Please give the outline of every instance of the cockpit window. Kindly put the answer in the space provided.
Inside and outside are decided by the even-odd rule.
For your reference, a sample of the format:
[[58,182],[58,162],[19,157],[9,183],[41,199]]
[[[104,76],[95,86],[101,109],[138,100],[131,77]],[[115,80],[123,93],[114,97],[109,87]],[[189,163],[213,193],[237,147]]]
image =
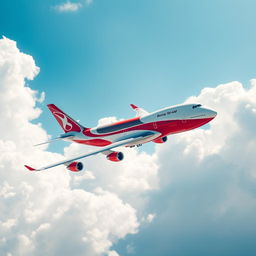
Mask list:
[[193,109],[196,108],[203,106],[200,104],[196,104],[198,105],[193,105],[192,107]]

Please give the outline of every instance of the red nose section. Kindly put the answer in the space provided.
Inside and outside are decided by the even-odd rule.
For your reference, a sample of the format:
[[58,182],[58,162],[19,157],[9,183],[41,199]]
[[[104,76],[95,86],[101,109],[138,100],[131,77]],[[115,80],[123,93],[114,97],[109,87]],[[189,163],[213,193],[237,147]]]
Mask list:
[[37,170],[29,166],[25,165],[24,166],[30,171],[34,171]]

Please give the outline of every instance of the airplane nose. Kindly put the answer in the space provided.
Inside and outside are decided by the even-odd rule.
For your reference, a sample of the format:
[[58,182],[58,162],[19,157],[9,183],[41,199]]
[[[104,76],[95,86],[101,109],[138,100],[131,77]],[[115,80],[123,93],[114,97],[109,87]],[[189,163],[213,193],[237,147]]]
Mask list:
[[207,116],[210,118],[215,118],[217,114],[217,112],[212,110],[208,110],[207,112]]
[[208,118],[212,118],[212,119],[216,117],[217,113],[217,112],[208,108],[201,108],[205,117]]

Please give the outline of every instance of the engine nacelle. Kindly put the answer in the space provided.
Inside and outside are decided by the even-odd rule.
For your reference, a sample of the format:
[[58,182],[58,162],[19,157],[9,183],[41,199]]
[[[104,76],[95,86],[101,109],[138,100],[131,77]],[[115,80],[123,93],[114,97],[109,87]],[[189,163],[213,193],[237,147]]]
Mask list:
[[158,143],[165,143],[167,140],[168,139],[167,136],[163,136],[165,137],[158,138],[154,140],[153,141],[153,142]]
[[107,154],[107,159],[111,161],[118,162],[123,160],[124,156],[125,155],[121,152],[114,152],[110,153],[108,156]]
[[70,163],[67,167],[67,169],[68,169],[73,172],[77,172],[82,171],[83,167],[83,164],[80,162],[74,162]]

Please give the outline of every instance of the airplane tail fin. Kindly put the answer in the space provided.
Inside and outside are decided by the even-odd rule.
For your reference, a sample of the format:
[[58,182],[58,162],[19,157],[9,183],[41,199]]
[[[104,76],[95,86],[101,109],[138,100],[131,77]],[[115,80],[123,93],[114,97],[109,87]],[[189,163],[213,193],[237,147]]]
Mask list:
[[79,132],[83,130],[85,128],[61,110],[56,106],[53,104],[48,104],[47,106],[52,113],[55,118],[64,131],[65,133],[73,131]]

